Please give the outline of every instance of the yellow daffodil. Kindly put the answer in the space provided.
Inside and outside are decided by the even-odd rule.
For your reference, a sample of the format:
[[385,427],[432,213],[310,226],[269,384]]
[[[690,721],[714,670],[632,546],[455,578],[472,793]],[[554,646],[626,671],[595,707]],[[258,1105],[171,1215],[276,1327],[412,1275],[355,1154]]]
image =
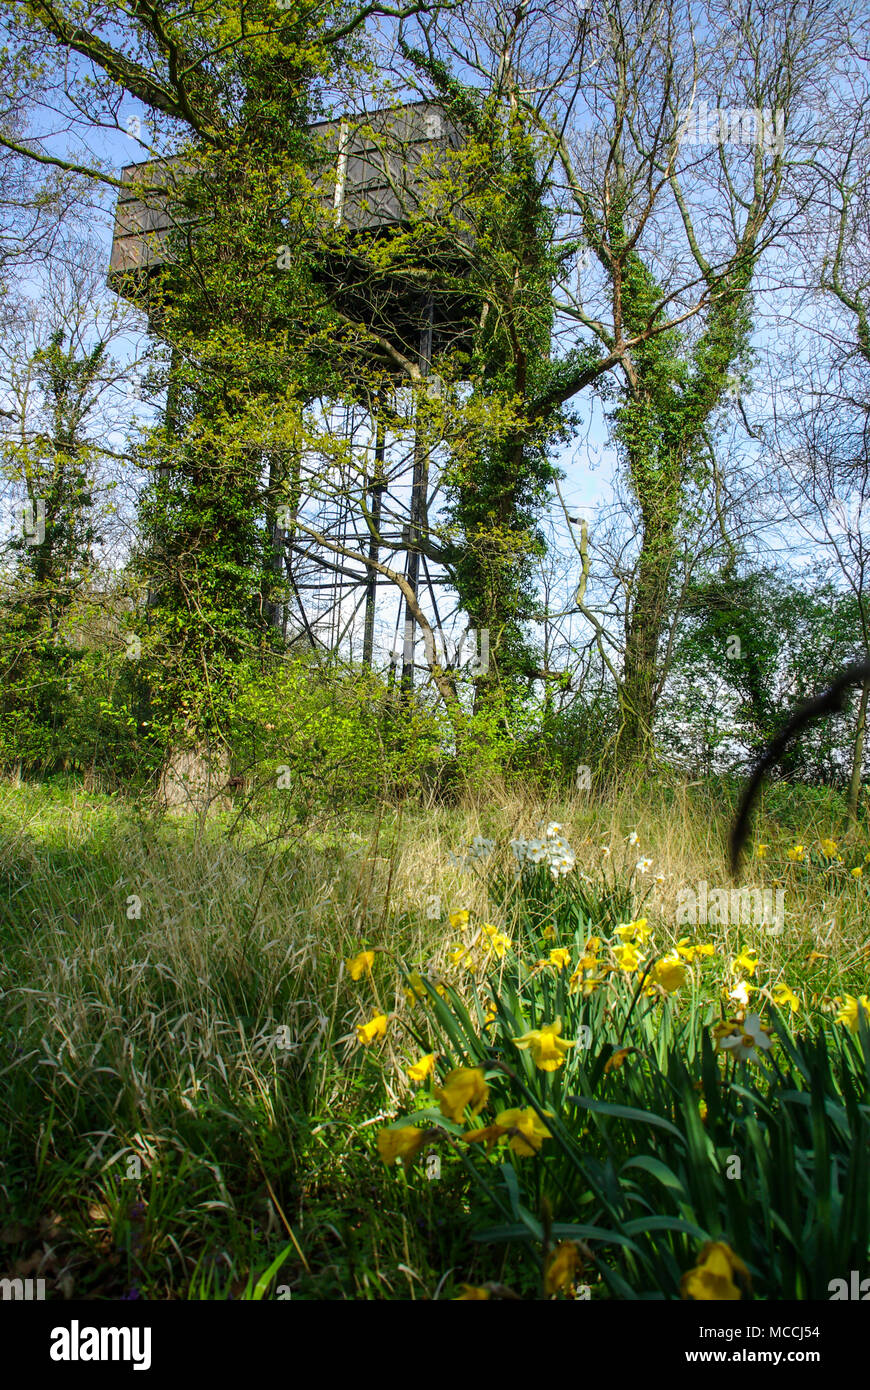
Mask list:
[[769,847],[769,845],[765,843],[759,843],[756,847],[756,856],[759,858],[766,858]]
[[464,1137],[470,1142],[486,1142],[488,1152],[503,1136],[510,1135],[510,1147],[518,1156],[529,1157],[540,1151],[544,1139],[552,1136],[550,1132],[536,1112],[531,1106],[524,1109],[518,1108],[505,1110],[498,1113],[493,1124],[484,1129],[467,1133]]
[[550,1295],[570,1290],[582,1268],[582,1260],[579,1247],[575,1242],[562,1241],[548,1255],[545,1266],[545,1292]]
[[862,877],[863,870],[861,865],[855,867],[850,870],[851,876],[857,879]]
[[781,1008],[789,1007],[793,1013],[798,1011],[800,1004],[799,998],[783,981],[773,986],[771,993],[776,1005]]
[[714,1040],[716,1050],[721,1051],[724,1040],[740,1032],[740,1028],[736,1021],[730,1020],[721,1020],[711,1029]]
[[637,1050],[632,1047],[622,1047],[613,1052],[605,1064],[604,1071],[606,1074],[612,1070],[617,1070],[621,1069],[628,1055]]
[[387,1028],[387,1017],[383,1014],[377,1014],[367,1023],[357,1026],[357,1035],[360,1043],[366,1045],[372,1043],[376,1038],[385,1036]]
[[434,1071],[435,1059],[435,1054],[431,1053],[423,1056],[415,1063],[411,1067],[407,1068],[407,1074],[412,1081],[418,1082],[422,1082]]
[[[569,982],[569,992],[573,993],[581,988],[584,999],[594,992],[602,981],[598,978],[591,976],[588,971],[595,968],[597,963],[593,958],[583,957],[580,963],[571,976]],[[583,963],[591,960],[591,964],[585,965]]]
[[686,982],[686,970],[684,965],[677,955],[663,957],[656,962],[651,972],[651,979],[669,993],[678,989]]
[[467,970],[473,969],[473,956],[471,950],[467,947],[460,944],[451,951],[449,958],[452,964],[457,965],[464,964]]
[[408,987],[404,991],[406,999],[409,1005],[413,1005],[417,999],[425,999],[427,992],[422,977],[418,972],[412,972],[408,978]]
[[839,999],[835,1001],[840,1005],[840,1010],[836,1016],[836,1022],[841,1023],[857,1034],[859,1030],[859,1009],[863,1014],[866,1021],[870,1026],[870,1000],[866,994],[858,997],[847,994],[843,1005]]
[[682,1298],[703,1301],[732,1301],[742,1299],[741,1290],[734,1281],[734,1275],[745,1287],[750,1284],[750,1276],[745,1265],[725,1242],[707,1242],[702,1248],[695,1267],[682,1276],[681,1283]]
[[499,959],[503,957],[506,951],[511,946],[511,941],[509,937],[501,932],[495,927],[486,923],[482,928],[483,933],[486,938],[485,944],[488,949],[492,950]]
[[491,1000],[488,1004],[483,1026],[484,1030],[488,1030],[492,1026],[498,1015],[497,1006]]
[[452,931],[460,930],[466,927],[469,921],[469,910],[455,910],[449,914],[449,924]]
[[375,959],[375,955],[374,951],[366,950],[352,958],[348,959],[346,963],[350,976],[353,981],[358,981],[365,972],[370,972]]
[[628,972],[634,971],[638,969],[640,962],[640,956],[636,948],[633,944],[625,944],[614,948],[613,953],[620,968]]
[[553,966],[559,971],[563,970],[570,962],[570,951],[565,948],[555,948],[550,953],[547,963]]
[[484,1287],[465,1284],[458,1286],[464,1291],[451,1301],[482,1301],[491,1299],[491,1294],[489,1290]]
[[744,973],[750,975],[754,975],[758,965],[757,951],[753,949],[749,950],[744,949],[737,957],[732,959],[731,964],[731,972],[737,974]]
[[797,844],[787,851],[787,858],[792,862],[803,862],[805,857],[804,845]]
[[482,1068],[470,1068],[465,1067],[452,1070],[447,1075],[441,1088],[436,1087],[434,1093],[443,1115],[456,1123],[462,1123],[468,1106],[472,1106],[472,1118],[476,1117],[487,1102],[489,1091]]
[[537,1069],[545,1071],[554,1071],[563,1065],[565,1058],[563,1054],[570,1048],[576,1046],[576,1042],[561,1038],[562,1020],[558,1016],[554,1023],[537,1030],[532,1030],[518,1038],[513,1039],[515,1045],[522,1049],[530,1049]]
[[837,843],[832,839],[828,838],[824,838],[819,841],[820,848],[822,852],[826,857],[833,858],[837,856],[838,852],[838,848]]
[[543,938],[548,941],[555,939],[556,933],[555,927],[551,922],[543,929],[542,934]]
[[377,1137],[377,1144],[380,1156],[386,1166],[392,1167],[400,1158],[407,1168],[417,1156],[428,1138],[428,1132],[412,1125],[408,1125],[400,1128],[380,1130]]
[[[598,958],[595,950],[589,950],[590,942],[587,942],[585,950],[578,963],[577,968],[578,971],[591,971],[596,969],[598,965]],[[596,951],[599,944],[597,937],[589,940],[596,942]]]
[[643,946],[651,934],[651,930],[647,923],[647,919],[640,919],[620,926],[615,929],[615,934],[619,936],[623,942],[628,942]]
[[696,944],[690,943],[690,939],[686,937],[679,940],[676,947],[677,954],[691,964],[697,956],[711,956],[716,953],[714,943],[706,943]]
[[595,953],[599,951],[601,946],[601,938],[594,936],[587,939],[583,950],[588,953]]

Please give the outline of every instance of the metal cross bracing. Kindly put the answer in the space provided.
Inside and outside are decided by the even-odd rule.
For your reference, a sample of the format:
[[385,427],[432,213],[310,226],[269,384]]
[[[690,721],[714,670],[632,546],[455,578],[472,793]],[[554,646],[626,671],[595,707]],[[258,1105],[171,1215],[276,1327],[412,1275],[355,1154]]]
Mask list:
[[[403,574],[433,628],[441,628],[446,580],[413,545],[414,536],[423,536],[437,497],[437,477],[432,485],[433,468],[410,429],[389,437],[381,417],[352,404],[331,410],[333,434],[340,432],[347,447],[339,462],[329,460],[325,466],[316,451],[301,463],[303,490],[295,517],[332,544],[332,550],[291,522],[282,539],[287,596],[279,621],[287,641],[303,639],[371,665],[401,665],[403,685],[413,686],[415,661],[413,654],[417,634],[414,619],[392,581],[364,563],[365,559],[376,560]],[[373,528],[368,528],[359,499],[363,495]]]

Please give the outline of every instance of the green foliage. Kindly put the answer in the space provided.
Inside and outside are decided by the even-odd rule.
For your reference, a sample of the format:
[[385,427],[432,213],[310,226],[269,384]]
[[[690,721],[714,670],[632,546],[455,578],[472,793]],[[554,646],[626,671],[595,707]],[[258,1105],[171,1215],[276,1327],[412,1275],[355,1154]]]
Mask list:
[[544,711],[536,744],[540,751],[539,755],[559,776],[563,783],[577,787],[577,769],[582,766],[590,769],[590,776],[598,767],[602,749],[617,732],[619,714],[616,693],[611,687],[590,694],[583,690],[559,708]]
[[[750,762],[783,724],[783,711],[816,693],[828,683],[832,673],[857,659],[861,649],[855,597],[819,582],[810,589],[790,582],[774,570],[741,574],[729,563],[718,573],[698,580],[688,591],[675,654],[674,673],[660,710],[660,736],[665,750],[695,757],[703,768],[712,769],[731,753],[736,728],[740,728]],[[788,777],[843,784],[848,775],[842,755],[849,742],[856,697],[853,693],[844,712],[804,732],[787,752],[781,769]],[[710,691],[709,705],[704,703],[704,691]]]
[[235,768],[254,782],[262,797],[286,796],[297,800],[300,810],[310,811],[319,806],[345,807],[370,804],[385,796],[414,794],[436,757],[446,734],[435,714],[424,706],[408,706],[374,673],[311,656],[249,669],[239,684],[229,728]]

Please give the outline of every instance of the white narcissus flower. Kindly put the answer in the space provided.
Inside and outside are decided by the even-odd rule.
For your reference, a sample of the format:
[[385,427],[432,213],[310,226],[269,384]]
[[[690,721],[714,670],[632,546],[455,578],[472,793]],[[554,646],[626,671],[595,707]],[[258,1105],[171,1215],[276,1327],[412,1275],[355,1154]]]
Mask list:
[[735,988],[728,993],[727,997],[731,1000],[745,1007],[748,1007],[750,991],[752,987],[747,981],[741,981]]
[[639,837],[636,831],[633,831],[628,838],[628,843],[633,846],[639,843]]
[[636,866],[636,871],[642,873],[647,873],[653,866],[653,860],[646,858],[639,860]]
[[575,859],[572,852],[555,860],[551,864],[551,874],[554,880],[561,876],[565,876],[572,871],[575,865]]
[[490,839],[477,835],[472,840],[469,847],[469,853],[472,859],[477,859],[486,858],[493,852],[495,845],[494,839]]
[[561,835],[563,827],[560,823],[552,822],[546,826],[545,834],[548,839],[556,837]]
[[721,1049],[732,1051],[738,1060],[751,1061],[757,1064],[760,1060],[757,1049],[768,1050],[772,1045],[769,1033],[762,1027],[759,1015],[753,1014],[747,1017],[738,1031],[728,1037],[723,1037],[720,1042]]

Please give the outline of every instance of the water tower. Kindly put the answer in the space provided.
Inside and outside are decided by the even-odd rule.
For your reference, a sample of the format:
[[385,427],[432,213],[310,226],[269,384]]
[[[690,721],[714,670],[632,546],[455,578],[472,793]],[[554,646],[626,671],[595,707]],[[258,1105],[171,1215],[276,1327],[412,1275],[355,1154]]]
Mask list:
[[[461,148],[461,135],[437,103],[420,101],[310,125],[316,157],[313,178],[325,225],[347,228],[349,248],[359,239],[388,236],[407,227],[452,150]],[[416,598],[424,582],[430,590],[436,625],[440,625],[435,588],[425,557],[413,543],[426,527],[429,459],[416,438],[404,458],[387,462],[385,432],[381,419],[366,412],[364,488],[376,535],[357,529],[357,519],[342,480],[336,479],[336,506],[317,528],[331,540],[375,561],[399,547],[405,550],[405,576]],[[159,335],[159,299],[151,293],[159,272],[171,264],[170,234],[182,218],[173,210],[172,175],[189,167],[190,156],[153,160],[123,168],[124,188],[118,198],[108,280],[115,292],[136,301],[148,314],[150,328]],[[363,661],[372,664],[378,575],[375,569],[326,555],[292,527],[272,538],[295,601],[285,605],[279,620],[286,638],[291,611],[299,631],[320,642],[325,618],[329,629],[326,645],[338,647],[348,604],[353,605],[350,623],[364,604]],[[473,311],[466,295],[439,284],[437,267],[425,266],[425,289],[410,289],[405,281],[381,296],[379,319],[416,358],[422,375],[428,375],[434,352],[467,341]],[[368,299],[349,258],[343,264],[340,256],[329,265],[329,300],[363,323]],[[404,603],[402,683],[409,687],[413,680],[414,620]],[[459,283],[466,248],[457,243],[445,282]],[[344,414],[352,455],[358,423],[353,405]],[[166,410],[171,413],[172,385]]]

